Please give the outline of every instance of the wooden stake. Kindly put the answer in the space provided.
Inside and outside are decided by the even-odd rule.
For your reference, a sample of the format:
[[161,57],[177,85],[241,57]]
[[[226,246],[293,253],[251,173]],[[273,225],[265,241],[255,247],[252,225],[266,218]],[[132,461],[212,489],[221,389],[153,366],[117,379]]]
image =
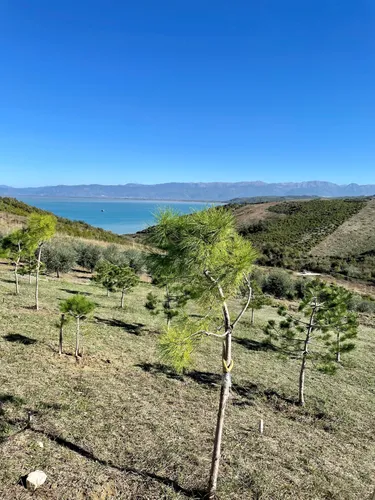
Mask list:
[[264,433],[264,423],[263,419],[260,419],[259,424],[259,433],[262,434]]

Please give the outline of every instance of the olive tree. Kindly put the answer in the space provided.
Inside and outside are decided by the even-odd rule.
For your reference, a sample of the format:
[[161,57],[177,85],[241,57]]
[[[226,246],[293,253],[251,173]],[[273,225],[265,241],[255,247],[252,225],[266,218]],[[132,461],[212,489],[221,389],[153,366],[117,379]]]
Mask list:
[[270,320],[264,330],[269,339],[277,344],[281,352],[294,358],[298,356],[301,362],[299,375],[298,392],[298,402],[301,406],[305,406],[305,377],[307,365],[309,360],[320,370],[329,373],[334,373],[338,367],[336,361],[340,360],[340,353],[354,348],[354,344],[345,342],[350,331],[350,338],[355,338],[357,331],[357,324],[355,313],[348,312],[348,296],[339,286],[326,284],[318,280],[313,280],[306,285],[304,296],[299,305],[299,314],[290,313],[284,306],[279,308],[279,313],[283,318],[277,326],[275,320]]
[[39,277],[41,262],[41,257],[43,245],[52,238],[56,231],[56,219],[53,215],[33,213],[29,218],[27,229],[26,229],[31,246],[35,248],[36,252],[36,268],[35,272],[36,276],[35,295],[35,306],[36,310],[39,310]]
[[[157,225],[151,229],[148,238],[148,243],[158,249],[151,255],[152,268],[161,276],[167,276],[179,283],[185,283],[192,287],[197,302],[208,317],[198,330],[194,331],[194,325],[187,321],[175,328],[171,327],[161,337],[160,346],[172,364],[181,366],[181,362],[188,362],[196,341],[203,336],[207,336],[219,339],[223,342],[221,361],[223,374],[209,481],[209,498],[215,498],[221,453],[221,448],[225,411],[231,389],[231,371],[233,367],[232,350],[232,336],[236,327],[250,304],[252,290],[248,277],[256,255],[251,243],[243,238],[237,233],[233,216],[226,208],[222,207],[204,210],[182,217],[170,210],[157,214]],[[228,299],[237,297],[240,289],[245,281],[248,288],[248,297],[237,316],[230,315]],[[219,316],[220,320],[214,324]]]
[[[77,360],[80,355],[80,322],[85,320],[90,313],[96,308],[95,303],[91,301],[83,295],[77,294],[72,297],[66,300],[60,304],[60,311],[64,314],[68,314],[73,317],[76,321],[76,335],[75,356]],[[63,325],[65,321],[65,317],[61,319],[61,325]]]
[[92,244],[88,244],[80,242],[76,247],[77,257],[77,264],[82,267],[89,270],[92,273],[99,262],[102,258],[102,249],[97,245]]
[[62,240],[57,240],[45,245],[42,252],[42,260],[46,267],[47,272],[52,272],[56,273],[56,277],[59,278],[61,273],[66,273],[72,270],[72,269],[76,263],[77,257],[77,253],[73,246],[69,242]]

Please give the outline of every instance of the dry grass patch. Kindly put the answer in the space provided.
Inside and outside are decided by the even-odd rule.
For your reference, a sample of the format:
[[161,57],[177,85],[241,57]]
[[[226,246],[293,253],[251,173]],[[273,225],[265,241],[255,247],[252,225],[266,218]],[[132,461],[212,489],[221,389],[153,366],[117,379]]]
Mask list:
[[356,214],[346,221],[337,229],[314,248],[311,252],[314,255],[323,257],[328,256],[346,257],[353,255],[357,255],[375,250],[375,233],[374,229],[375,213],[375,199],[371,199],[360,212]]
[[[157,334],[164,326],[162,316],[152,316],[142,307],[151,284],[141,284],[126,300],[126,310],[119,309],[119,296],[105,297],[105,291],[74,276],[41,282],[41,312],[32,311],[33,289],[22,278],[20,297],[14,297],[10,271],[2,270],[0,274],[2,295],[0,302],[0,368],[1,432],[4,437],[22,431],[0,444],[0,498],[5,500],[33,498],[18,482],[22,476],[37,468],[44,470],[48,477],[47,484],[33,497],[47,499],[167,499],[200,498],[207,481],[211,455],[220,381],[220,342],[206,340],[197,353],[195,367],[181,378],[159,363],[156,348]],[[374,329],[362,327],[356,352],[350,354],[336,376],[330,377],[310,370],[307,375],[307,408],[302,410],[294,404],[297,389],[298,363],[292,360],[284,361],[265,344],[260,329],[262,323],[276,315],[275,309],[267,308],[256,315],[257,327],[251,329],[248,317],[240,329],[234,347],[233,393],[227,417],[218,494],[221,499],[326,499],[348,500],[366,498],[374,488],[375,438],[373,419],[375,408],[374,378],[375,368],[375,344]],[[58,330],[55,325],[59,302],[76,292],[86,293],[98,305],[94,317],[82,325],[84,361],[78,365],[72,356],[74,341],[74,324],[67,326],[63,357],[57,355]],[[34,414],[31,429],[24,430],[28,409]],[[257,430],[260,417],[265,420],[265,434],[261,437]]]

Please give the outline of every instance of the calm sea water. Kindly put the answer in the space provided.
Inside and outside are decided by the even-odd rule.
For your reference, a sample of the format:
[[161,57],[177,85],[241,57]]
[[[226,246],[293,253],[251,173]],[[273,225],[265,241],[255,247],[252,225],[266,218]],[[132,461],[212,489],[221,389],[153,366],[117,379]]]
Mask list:
[[111,199],[106,199],[58,198],[46,198],[23,196],[19,196],[18,199],[26,203],[51,212],[58,216],[65,217],[74,220],[82,220],[94,226],[103,228],[119,234],[134,233],[143,229],[154,222],[154,214],[158,209],[166,207],[171,207],[182,214],[187,214],[214,205],[209,203],[187,202],[151,201],[117,200]]

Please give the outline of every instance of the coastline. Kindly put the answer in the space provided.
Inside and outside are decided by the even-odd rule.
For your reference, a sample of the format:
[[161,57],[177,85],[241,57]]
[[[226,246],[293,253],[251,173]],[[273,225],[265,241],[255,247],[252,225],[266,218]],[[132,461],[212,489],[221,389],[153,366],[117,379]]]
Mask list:
[[92,196],[55,196],[47,195],[49,196],[37,195],[25,195],[21,195],[5,196],[0,196],[3,197],[14,198],[18,199],[19,197],[24,198],[34,198],[50,200],[62,200],[66,199],[83,201],[83,200],[108,201],[120,201],[127,202],[125,201],[154,202],[158,202],[189,203],[204,203],[227,204],[229,201],[207,200],[176,199],[154,198],[134,198],[114,197]]

